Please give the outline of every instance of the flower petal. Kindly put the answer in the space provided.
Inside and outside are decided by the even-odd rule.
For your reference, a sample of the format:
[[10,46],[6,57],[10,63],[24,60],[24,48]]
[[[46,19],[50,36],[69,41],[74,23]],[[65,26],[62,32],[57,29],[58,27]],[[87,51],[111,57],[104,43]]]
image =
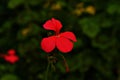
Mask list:
[[62,27],[62,25],[60,21],[56,19],[52,18],[51,20],[46,21],[44,25],[43,26],[44,28],[48,30],[52,30],[58,33],[59,33],[59,32]]
[[8,54],[13,55],[16,53],[14,49],[10,49],[8,52]]
[[52,21],[50,20],[48,20],[48,22],[47,20],[43,26],[46,30],[54,30],[55,32],[55,27]]
[[54,18],[52,18],[52,21],[55,26],[57,34],[58,32],[59,34],[59,32],[62,27],[62,25],[60,21]]
[[20,59],[19,58],[19,57],[15,55],[6,55],[4,58],[5,60],[13,64]]
[[51,36],[53,37],[43,38],[41,42],[41,47],[44,51],[48,53],[52,51],[55,47],[55,41],[56,37],[55,36]]
[[73,43],[68,39],[63,37],[58,37],[56,40],[56,45],[59,50],[64,53],[70,52],[71,51],[73,47]]
[[77,41],[76,38],[76,37],[73,32],[63,32],[65,33],[61,33],[60,36],[67,38],[75,42]]

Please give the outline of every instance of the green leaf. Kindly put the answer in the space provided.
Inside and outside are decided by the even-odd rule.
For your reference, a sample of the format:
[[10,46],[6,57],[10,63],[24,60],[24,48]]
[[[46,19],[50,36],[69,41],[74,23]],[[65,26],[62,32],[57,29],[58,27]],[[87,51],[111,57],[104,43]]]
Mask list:
[[107,12],[110,14],[120,13],[120,8],[119,10],[120,5],[117,3],[110,3],[107,8]]
[[80,66],[79,71],[83,73],[87,71],[89,69],[89,65],[90,67],[93,62],[92,59],[92,57],[85,53],[80,53],[82,54],[79,54],[77,58],[80,59],[78,64],[80,64],[79,68]]
[[25,12],[21,12],[19,16],[17,18],[17,22],[18,20],[19,24],[25,24],[31,21],[32,20],[32,16],[30,12],[29,14],[27,11],[23,11]]
[[39,35],[38,34],[40,31],[40,27],[39,26],[35,24],[31,24],[32,28],[31,29],[31,34],[35,35]]
[[19,80],[19,78],[15,75],[11,74],[7,74],[3,76],[0,80]]
[[111,27],[113,23],[112,22],[111,20],[103,19],[101,23],[101,27],[106,28],[107,28]]
[[[112,79],[112,78],[114,78],[114,76],[112,76],[113,75],[111,71],[111,68],[112,67],[110,63],[107,62],[103,62],[103,60],[100,59],[95,59],[94,63],[95,62],[95,64],[93,64],[96,69],[99,71],[99,73],[100,73],[108,78],[111,78],[111,80],[114,80],[114,79]],[[111,77],[112,76],[112,77]],[[109,79],[110,80],[110,79]]]
[[85,26],[87,27],[83,27],[83,32],[87,35],[92,38],[96,36],[99,31],[99,28],[96,26],[91,27],[89,26]]
[[60,72],[65,73],[66,72],[65,68],[63,64],[59,62],[58,64],[57,62],[57,66],[56,64],[57,68],[59,68]]
[[108,48],[112,46],[114,43],[115,42],[117,41],[115,39],[111,39],[107,36],[105,35],[101,35],[99,36],[98,36],[96,40],[92,40],[92,44],[94,47],[98,47],[98,48],[103,50]]
[[77,40],[78,41],[74,43],[74,48],[78,48],[82,46],[83,44],[82,40],[78,38]]
[[109,5],[107,9],[107,12],[111,14],[115,13],[116,11],[116,5]]
[[12,21],[5,21],[0,29],[0,32],[2,32],[6,30],[8,30],[12,27],[13,23]]
[[5,71],[7,68],[5,65],[1,64],[0,65],[0,71]]
[[13,21],[8,21],[4,22],[4,24],[2,26],[2,30],[7,30],[11,28],[13,24]]
[[93,38],[98,34],[100,30],[99,26],[98,21],[97,21],[93,18],[85,18],[81,20],[80,19],[80,23],[82,28],[83,33],[87,35],[88,37]]
[[24,2],[24,0],[10,0],[8,3],[8,7],[12,9],[18,6]]
[[35,6],[39,4],[40,4],[41,0],[30,0],[27,2],[31,5]]

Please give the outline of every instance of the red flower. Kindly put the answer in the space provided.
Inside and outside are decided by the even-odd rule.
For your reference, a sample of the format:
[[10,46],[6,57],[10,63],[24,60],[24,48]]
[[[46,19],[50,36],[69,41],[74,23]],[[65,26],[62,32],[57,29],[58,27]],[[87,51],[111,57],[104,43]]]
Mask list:
[[5,55],[4,58],[5,60],[13,64],[17,61],[19,60],[18,56],[14,55]]
[[10,49],[8,52],[8,54],[13,55],[16,53],[14,49]]
[[64,53],[70,52],[72,50],[73,46],[72,40],[74,42],[76,42],[77,41],[75,36],[74,33],[67,31],[68,32],[59,33],[61,28],[62,28],[62,25],[60,21],[53,18],[52,19],[47,21],[43,26],[44,28],[48,30],[52,30],[55,31],[55,35],[45,38],[42,39],[41,45],[42,49],[46,52],[50,52],[54,50],[55,47],[59,48],[57,49]]
[[7,55],[4,55],[4,59],[9,62],[13,64],[20,59],[19,58],[16,54],[15,56],[15,50],[11,49],[12,50],[9,50]]

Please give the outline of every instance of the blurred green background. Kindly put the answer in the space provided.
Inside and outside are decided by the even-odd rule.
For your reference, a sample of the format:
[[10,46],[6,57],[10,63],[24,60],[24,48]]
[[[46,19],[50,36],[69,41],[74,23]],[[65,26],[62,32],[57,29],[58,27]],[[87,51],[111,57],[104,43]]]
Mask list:
[[45,57],[49,54],[46,54],[40,47],[40,43],[42,39],[43,38],[47,36],[47,34],[51,31],[48,31],[44,30],[42,25],[49,19],[53,17],[61,21],[63,25],[62,31],[70,31],[74,32],[76,36],[78,41],[74,44],[74,48],[73,49],[70,53],[64,54],[63,54],[65,57],[67,61],[70,68],[70,72],[66,73],[64,65],[62,62],[63,60],[60,58],[57,59],[57,63],[55,64],[56,70],[57,71],[53,71],[51,68],[48,73],[48,80],[120,80],[120,24],[120,1],[118,0],[0,0],[0,54],[5,53],[4,54],[10,49],[14,49],[17,51],[17,55],[21,58],[20,59],[17,63],[13,64],[13,65],[5,61],[4,59],[0,58],[0,80],[44,80],[47,66],[48,64],[47,57]]

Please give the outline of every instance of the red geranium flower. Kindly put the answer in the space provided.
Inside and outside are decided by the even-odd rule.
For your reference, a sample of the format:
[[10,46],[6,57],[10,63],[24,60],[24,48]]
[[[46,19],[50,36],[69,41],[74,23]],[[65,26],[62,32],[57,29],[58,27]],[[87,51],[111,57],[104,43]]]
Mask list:
[[11,55],[14,55],[16,53],[14,49],[10,49],[10,51],[9,49],[7,53]]
[[57,49],[64,53],[70,52],[72,50],[73,46],[72,40],[74,42],[76,42],[77,41],[75,36],[74,33],[68,31],[61,33],[59,33],[61,28],[62,28],[62,25],[60,21],[56,19],[52,18],[51,20],[46,21],[46,23],[42,26],[47,30],[51,30],[55,31],[55,35],[45,38],[42,39],[41,45],[42,49],[46,52],[52,52],[50,51],[54,50],[55,47],[59,48]]
[[4,55],[4,59],[9,62],[13,64],[20,59],[19,58],[17,55],[14,54],[16,53],[14,49],[10,49],[12,50],[9,50],[7,55]]

